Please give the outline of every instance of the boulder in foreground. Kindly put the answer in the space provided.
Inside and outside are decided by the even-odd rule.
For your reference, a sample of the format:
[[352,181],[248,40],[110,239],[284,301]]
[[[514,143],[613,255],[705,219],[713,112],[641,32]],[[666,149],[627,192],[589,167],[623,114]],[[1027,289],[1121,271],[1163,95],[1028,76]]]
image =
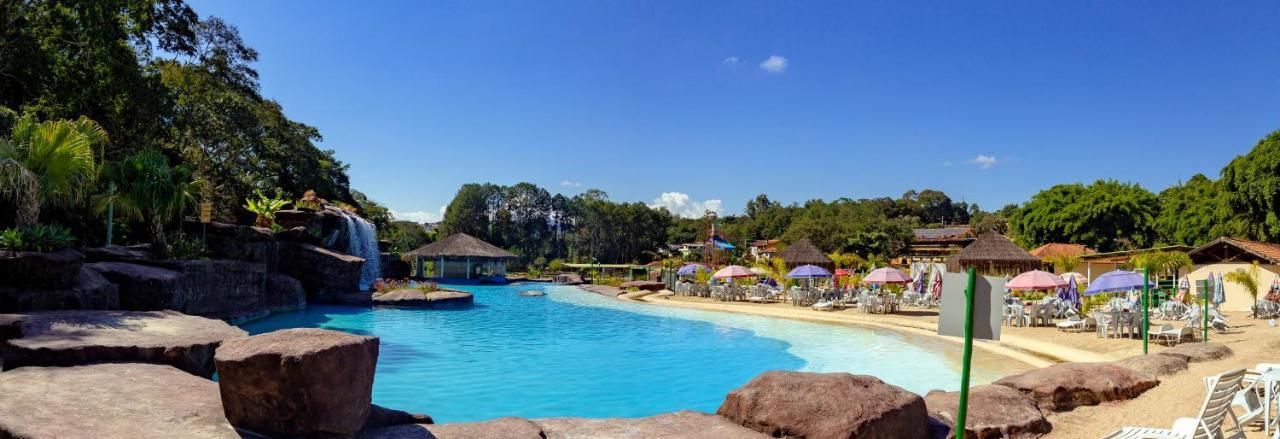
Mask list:
[[216,383],[167,366],[137,363],[120,363],[70,367],[26,367],[0,374],[0,437],[37,438],[71,438],[82,437],[105,438],[241,438],[224,417]]
[[361,434],[362,439],[420,438],[459,439],[513,439],[580,438],[641,439],[656,438],[685,439],[735,439],[768,438],[764,434],[748,429],[720,416],[690,411],[681,411],[642,418],[618,418],[600,419],[578,418],[552,418],[531,420],[511,417],[479,422],[441,424],[437,425],[403,425],[366,431]]
[[[1031,397],[1015,389],[998,385],[984,385],[971,388],[969,395],[968,417],[966,423],[966,437],[981,439],[994,438],[1025,438],[1038,437],[1051,431],[1052,427]],[[958,406],[959,392],[946,392],[934,390],[928,393],[924,398],[929,414],[952,430],[947,437],[955,437],[955,421]]]
[[212,377],[214,351],[223,341],[246,337],[247,333],[222,321],[187,315],[172,311],[52,311],[0,315],[0,326],[9,328],[0,332],[0,353],[5,370],[26,366],[68,366],[109,362],[133,362],[165,364],[202,377]]
[[1196,343],[1182,343],[1160,352],[1161,355],[1174,355],[1186,357],[1189,363],[1195,363],[1212,361],[1229,357],[1233,355],[1233,351],[1228,347],[1220,343],[1204,342],[1198,342]]
[[887,438],[926,437],[928,430],[928,418],[924,401],[920,396],[870,376],[841,373],[819,373],[772,371],[757,376],[745,385],[729,393],[716,413],[739,424],[775,437],[838,438]]
[[236,427],[272,437],[300,437],[352,436],[361,429],[370,413],[371,392],[379,344],[378,339],[322,329],[289,329],[228,341],[218,349],[215,360],[219,378],[221,396],[227,419]]
[[1159,380],[1151,374],[1108,363],[1062,363],[998,379],[994,384],[1010,387],[1028,394],[1034,399],[1042,410],[1062,412],[1072,410],[1078,406],[1095,405],[1108,401],[1128,400],[1136,397],[1159,384]]
[[82,266],[75,277],[73,286],[69,288],[55,289],[46,289],[5,286],[0,286],[0,312],[20,312],[77,309],[120,309],[119,288],[97,272]]
[[474,302],[474,298],[472,294],[464,292],[448,290],[439,290],[430,292],[414,289],[400,289],[373,296],[373,304],[380,306],[389,306],[423,308],[464,308],[472,306]]
[[1169,355],[1138,355],[1115,361],[1112,363],[1117,365],[1153,375],[1158,377],[1172,375],[1184,371],[1188,369],[1188,362],[1187,357],[1182,355],[1171,354]]
[[6,286],[39,289],[62,289],[72,287],[84,261],[84,255],[74,250],[63,250],[52,252],[0,252],[0,285]]

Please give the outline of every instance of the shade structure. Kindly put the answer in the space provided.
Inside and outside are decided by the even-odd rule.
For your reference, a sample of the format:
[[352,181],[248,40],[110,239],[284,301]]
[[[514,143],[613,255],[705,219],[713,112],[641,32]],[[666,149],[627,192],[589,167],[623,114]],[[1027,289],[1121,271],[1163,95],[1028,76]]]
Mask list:
[[1061,277],[1052,273],[1039,270],[1034,270],[1020,274],[1012,279],[1006,284],[1006,288],[1013,290],[1043,290],[1054,289],[1066,286],[1067,282]]
[[804,278],[822,278],[831,277],[831,273],[824,268],[813,265],[803,265],[791,270],[785,277],[795,279]]
[[803,265],[813,265],[822,267],[828,270],[834,269],[834,262],[811,242],[806,238],[802,238],[787,246],[779,255],[788,267],[793,269]]
[[704,265],[695,263],[689,263],[681,267],[677,270],[677,274],[683,276],[690,275],[694,275],[698,271],[702,271],[711,272],[710,268]]
[[1032,255],[1008,240],[1005,236],[998,233],[986,233],[960,251],[946,259],[947,270],[953,272],[963,272],[970,268],[976,268],[979,274],[990,275],[998,275],[1013,274],[1040,269],[1043,264],[1042,260]]
[[1091,296],[1099,294],[1121,292],[1125,292],[1143,287],[1143,275],[1139,272],[1120,270],[1117,270],[1105,273],[1093,281],[1084,292],[1084,296]]
[[753,277],[758,275],[747,268],[739,265],[729,265],[717,271],[713,274],[713,277],[719,279],[745,277]]
[[873,284],[903,284],[911,282],[911,278],[905,273],[895,268],[889,267],[885,267],[871,271],[863,280],[863,282]]

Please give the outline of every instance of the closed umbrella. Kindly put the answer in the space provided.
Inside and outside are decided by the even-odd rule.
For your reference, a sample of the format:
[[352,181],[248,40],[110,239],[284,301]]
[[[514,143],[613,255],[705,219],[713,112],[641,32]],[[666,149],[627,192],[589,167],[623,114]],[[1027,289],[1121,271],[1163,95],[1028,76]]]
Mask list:
[[935,269],[933,272],[932,280],[930,286],[932,295],[935,300],[940,299],[942,288],[943,279],[941,271]]
[[1083,296],[1091,296],[1099,294],[1121,292],[1126,292],[1143,287],[1143,275],[1137,272],[1121,270],[1117,270],[1105,273],[1090,283]]
[[1045,271],[1038,270],[1034,270],[1020,274],[1012,279],[1006,284],[1006,288],[1013,290],[1045,290],[1058,288],[1066,286],[1067,282],[1061,277]]
[[1062,292],[1059,297],[1065,302],[1072,304],[1076,309],[1080,309],[1080,297],[1078,285],[1075,278],[1073,277],[1068,279],[1066,287],[1062,289]]
[[1213,293],[1212,302],[1215,306],[1217,306],[1225,302],[1224,280],[1223,275],[1219,274],[1216,281]]
[[731,265],[723,268],[714,273],[713,277],[717,279],[735,278],[744,277],[752,277],[758,275],[745,267],[738,265]]
[[886,267],[874,270],[862,281],[872,284],[904,284],[911,281],[910,277],[898,269],[890,267]]

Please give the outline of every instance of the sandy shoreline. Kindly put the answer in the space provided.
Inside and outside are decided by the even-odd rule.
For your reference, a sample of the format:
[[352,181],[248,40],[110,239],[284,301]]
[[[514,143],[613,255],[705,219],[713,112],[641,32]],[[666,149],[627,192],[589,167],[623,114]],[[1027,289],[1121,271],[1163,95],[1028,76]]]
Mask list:
[[[1210,333],[1210,341],[1227,345],[1236,353],[1231,357],[1211,362],[1191,364],[1189,370],[1172,376],[1162,377],[1160,385],[1133,400],[1078,408],[1070,412],[1047,414],[1054,427],[1048,438],[1097,438],[1124,426],[1169,428],[1177,417],[1194,417],[1204,397],[1202,378],[1237,368],[1251,368],[1260,363],[1280,362],[1280,329],[1272,327],[1265,321],[1252,319],[1245,313],[1227,313],[1234,330],[1225,334]],[[957,338],[936,335],[937,311],[908,309],[892,315],[864,314],[852,309],[826,312],[787,305],[713,301],[709,299],[674,295],[667,291],[655,294],[636,294],[609,287],[582,286],[584,290],[609,297],[654,305],[744,314],[830,324],[858,326],[894,330],[917,335],[928,336],[959,343]],[[1051,327],[1009,327],[1005,326],[1000,341],[974,343],[978,349],[1033,367],[1041,367],[1060,362],[1094,362],[1111,361],[1141,354],[1141,340],[1097,338],[1093,333],[1066,333]],[[1245,428],[1247,438],[1262,438],[1261,426],[1256,424]],[[1152,343],[1149,352],[1156,353],[1168,347]],[[1164,322],[1152,321],[1154,327]]]

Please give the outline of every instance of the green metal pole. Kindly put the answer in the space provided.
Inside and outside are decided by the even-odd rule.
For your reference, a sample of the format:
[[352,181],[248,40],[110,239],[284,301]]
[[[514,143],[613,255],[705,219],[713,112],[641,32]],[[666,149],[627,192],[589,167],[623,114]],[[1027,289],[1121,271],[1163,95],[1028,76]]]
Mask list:
[[1144,268],[1143,279],[1144,279],[1142,303],[1143,315],[1143,324],[1142,328],[1143,344],[1143,353],[1144,355],[1148,354],[1149,313],[1148,307],[1149,303],[1149,268]]
[[[106,228],[106,245],[111,246],[113,242],[113,223],[114,203],[109,203],[107,211]],[[115,190],[115,185],[113,181],[109,186],[109,194],[114,194]]]
[[956,439],[964,439],[967,414],[967,407],[970,378],[970,368],[972,360],[973,336],[972,332],[975,296],[976,268],[971,267],[968,271],[968,278],[966,292],[965,329],[964,349],[963,353],[961,383],[956,423]]
[[1208,320],[1209,300],[1208,281],[1205,285],[1203,297],[1202,328],[1202,342],[1208,342]]

